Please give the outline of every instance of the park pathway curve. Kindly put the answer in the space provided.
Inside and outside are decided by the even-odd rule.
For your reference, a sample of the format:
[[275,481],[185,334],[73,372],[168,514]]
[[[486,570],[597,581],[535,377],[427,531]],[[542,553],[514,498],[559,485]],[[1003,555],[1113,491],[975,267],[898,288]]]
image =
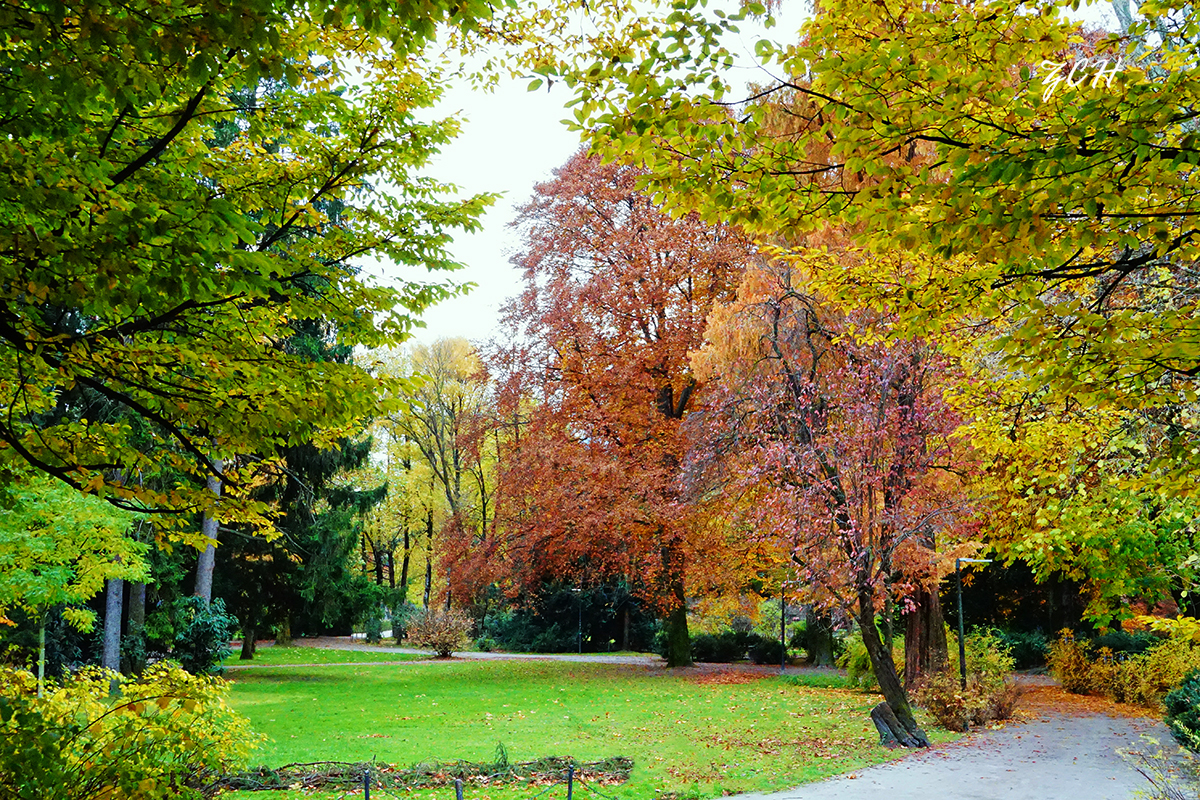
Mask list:
[[1067,695],[1044,678],[1025,687],[1023,721],[1011,722],[998,729],[977,731],[955,742],[908,755],[893,762],[780,792],[736,795],[736,800],[929,800],[1127,800],[1150,788],[1150,784],[1120,752],[1154,747],[1142,737],[1149,736],[1163,743],[1167,751],[1175,750],[1163,722],[1142,716],[1139,710],[1095,699]]

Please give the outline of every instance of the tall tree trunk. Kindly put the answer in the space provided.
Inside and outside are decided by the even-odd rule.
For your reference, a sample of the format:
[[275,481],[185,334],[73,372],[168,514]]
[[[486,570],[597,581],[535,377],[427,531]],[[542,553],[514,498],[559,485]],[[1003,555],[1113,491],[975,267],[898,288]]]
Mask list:
[[684,580],[684,558],[677,545],[670,543],[664,545],[661,554],[668,598],[670,605],[668,615],[665,621],[667,645],[666,652],[667,667],[688,666],[692,664],[687,618],[686,596]]
[[832,618],[829,612],[809,605],[806,609],[806,635],[808,653],[812,666],[823,667],[833,667],[835,662],[834,653],[834,638]]
[[387,568],[389,584],[389,588],[393,590],[396,588],[395,571],[395,565],[394,550],[390,548],[387,552]]
[[426,535],[427,539],[423,604],[424,608],[429,609],[431,598],[432,576],[433,546],[434,527],[433,510],[431,505],[427,510],[426,523]]
[[[218,541],[219,524],[217,520],[209,514],[205,514],[202,523],[202,531],[206,538],[211,542],[201,554],[198,561],[194,594],[202,598],[207,602],[211,602],[213,574],[215,563],[215,547],[214,543]],[[210,475],[207,480],[207,490],[216,497],[220,497],[222,485],[220,478],[215,475]],[[213,464],[217,471],[223,470],[223,460],[214,458]]]
[[868,591],[859,591],[859,621],[864,645],[870,658],[875,676],[885,700],[870,713],[884,745],[898,744],[905,747],[929,747],[929,740],[917,724],[906,694],[897,674],[890,650],[886,649],[876,625],[873,594]]
[[130,649],[133,654],[129,667],[132,673],[140,675],[145,667],[145,653],[144,640],[146,600],[146,584],[141,582],[130,583],[128,615],[128,634],[130,641],[140,645]]
[[628,602],[626,602],[623,611],[622,640],[622,651],[628,652],[631,647],[631,614]]
[[918,686],[926,676],[942,671],[948,661],[947,641],[939,597],[937,591],[930,591],[924,586],[920,586],[909,598],[913,605],[912,609],[905,617],[905,686],[908,691]]
[[107,580],[105,612],[103,632],[103,644],[101,666],[114,671],[120,671],[121,624],[124,586],[124,580],[117,578]]
[[384,577],[383,573],[384,567],[383,560],[378,546],[372,541],[371,548],[374,563],[374,567],[376,582],[377,586],[382,586]]
[[409,579],[409,573],[411,554],[411,548],[409,532],[405,529],[404,536],[404,549],[402,559],[402,563],[400,585],[406,601],[407,599],[407,590]]

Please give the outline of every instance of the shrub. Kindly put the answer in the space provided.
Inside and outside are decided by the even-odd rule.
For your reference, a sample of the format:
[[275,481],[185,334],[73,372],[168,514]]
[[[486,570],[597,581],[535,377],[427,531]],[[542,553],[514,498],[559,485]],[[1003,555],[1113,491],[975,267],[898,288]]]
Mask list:
[[224,671],[220,663],[233,652],[229,644],[238,626],[236,618],[228,614],[222,599],[215,599],[209,603],[197,596],[188,596],[176,601],[177,606],[176,617],[180,624],[174,640],[173,655],[187,671],[195,675],[208,674],[217,675]]
[[1048,662],[1051,673],[1065,690],[1069,692],[1083,694],[1089,693],[1092,687],[1090,647],[1086,640],[1077,639],[1070,630],[1065,629],[1060,632],[1059,638],[1049,646]]
[[414,614],[407,624],[407,640],[414,645],[434,650],[438,657],[447,658],[456,650],[460,650],[466,645],[468,633],[472,624],[470,617],[460,610],[445,610],[429,608]]
[[[59,800],[91,800],[99,797],[151,799],[213,797],[217,791],[215,781],[227,772],[243,767],[249,752],[260,738],[252,734],[248,723],[226,705],[227,685],[212,678],[192,676],[175,665],[162,663],[149,667],[140,679],[125,679],[110,671],[90,667],[56,685],[52,683],[44,699],[36,698],[36,678],[25,670],[0,669],[0,796],[22,800],[53,797]],[[110,685],[115,680],[121,693],[115,698],[110,697]]]
[[1051,671],[1065,689],[1074,693],[1102,695],[1116,701],[1136,704],[1151,708],[1159,708],[1165,695],[1181,683],[1188,674],[1200,668],[1200,650],[1190,637],[1177,636],[1164,640],[1139,654],[1115,653],[1110,648],[1100,648],[1095,658],[1090,658],[1088,645],[1074,637],[1069,630],[1064,632],[1051,647]]
[[1163,702],[1166,714],[1164,720],[1176,741],[1193,752],[1200,752],[1200,672],[1192,672],[1179,686],[1165,695]]
[[1093,647],[1097,649],[1106,648],[1116,654],[1138,654],[1146,651],[1163,640],[1149,631],[1129,632],[1122,630],[1114,630],[1105,633],[1092,640]]
[[726,630],[715,634],[700,634],[691,638],[692,659],[697,662],[728,663],[744,660],[750,647],[758,638],[752,633]]
[[781,640],[760,636],[749,646],[748,655],[755,664],[779,665],[784,654],[783,646]]
[[[851,686],[864,691],[874,691],[879,688],[868,653],[860,632],[856,629],[846,637],[843,649],[836,662],[839,667],[845,669]],[[905,660],[903,638],[894,638],[892,649],[892,655],[898,677],[903,682]]]
[[1020,670],[1044,666],[1047,662],[1050,642],[1047,636],[1040,631],[1030,632],[1019,632],[1011,631],[999,634],[1000,642],[1007,646],[1014,661],[1015,668]]
[[366,617],[364,625],[365,641],[370,644],[379,644],[382,640],[382,633],[383,619],[379,609],[373,609]]
[[484,636],[476,639],[474,643],[475,649],[480,652],[491,652],[497,648],[496,642],[488,637]]
[[976,630],[966,636],[964,642],[967,670],[967,686],[963,692],[957,647],[951,648],[949,665],[946,670],[927,677],[915,693],[918,703],[928,711],[943,728],[959,731],[964,730],[968,721],[974,725],[982,725],[990,721],[1011,718],[1018,695],[1018,689],[1010,677],[1014,664],[1009,647],[998,632]]

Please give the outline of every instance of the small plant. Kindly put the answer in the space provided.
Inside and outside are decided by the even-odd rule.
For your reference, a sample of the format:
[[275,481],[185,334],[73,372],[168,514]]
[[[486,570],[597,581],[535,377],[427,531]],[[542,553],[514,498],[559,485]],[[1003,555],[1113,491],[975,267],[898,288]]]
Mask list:
[[963,731],[968,721],[973,725],[982,725],[993,720],[1011,718],[1018,695],[1018,689],[1010,677],[1014,664],[1010,649],[1002,640],[998,632],[975,630],[964,639],[967,669],[966,690],[962,688],[961,673],[959,669],[957,648],[951,648],[950,663],[945,671],[927,677],[916,693],[917,701],[947,730]]
[[1049,646],[1048,661],[1051,673],[1065,690],[1069,692],[1083,694],[1089,693],[1092,689],[1091,660],[1089,656],[1090,647],[1086,640],[1079,639],[1068,629],[1062,629],[1058,639]]
[[187,671],[195,675],[209,674],[218,675],[223,672],[222,661],[232,653],[229,643],[238,625],[237,619],[226,612],[224,602],[219,598],[206,603],[202,597],[190,596],[181,598],[177,602],[176,617],[180,624],[174,640],[173,655]]
[[[203,798],[215,796],[217,780],[229,770],[241,768],[259,738],[250,732],[249,723],[226,706],[227,684],[210,678],[194,676],[169,663],[148,667],[141,679],[127,680],[110,671],[90,667],[58,684],[51,682],[43,700],[36,697],[36,679],[29,671],[0,669],[0,796],[15,798],[54,797],[63,800],[89,800],[102,797],[154,800],[170,798]],[[116,697],[109,695],[114,681],[120,689]]]
[[497,648],[497,643],[489,637],[484,636],[476,639],[474,643],[475,649],[480,652],[491,652]]
[[414,645],[434,650],[438,657],[445,658],[451,657],[452,653],[465,647],[472,622],[469,616],[458,610],[445,610],[429,608],[417,613],[409,620],[407,631],[407,640]]
[[368,644],[379,644],[382,640],[382,630],[383,620],[378,608],[373,608],[368,614],[365,621],[365,639]]

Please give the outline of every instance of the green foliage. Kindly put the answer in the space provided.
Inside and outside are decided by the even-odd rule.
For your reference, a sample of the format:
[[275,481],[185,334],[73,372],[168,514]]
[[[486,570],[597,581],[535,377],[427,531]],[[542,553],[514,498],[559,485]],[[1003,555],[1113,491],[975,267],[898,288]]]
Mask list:
[[[251,733],[248,722],[232,711],[227,703],[228,688],[225,683],[190,675],[176,666],[161,664],[149,667],[140,679],[124,679],[111,672],[89,668],[52,687],[42,701],[34,696],[35,679],[29,672],[0,669],[0,795],[15,800],[91,800],[102,797],[151,799],[212,797],[214,779],[229,770],[241,767],[258,738]],[[120,695],[110,697],[110,684],[117,680]]]
[[61,615],[78,628],[89,629],[95,617],[91,611],[74,606],[92,599],[108,578],[145,579],[144,545],[133,541],[125,535],[135,517],[95,498],[83,495],[62,483],[42,477],[30,477],[8,486],[8,504],[0,506],[0,620],[6,608],[20,607],[37,619],[54,606],[66,606]]
[[[847,671],[847,677],[852,687],[864,691],[875,691],[879,688],[869,656],[860,631],[855,630],[844,639],[844,648],[836,660],[836,664]],[[903,638],[893,639],[892,656],[899,679],[903,681],[905,662]]]
[[1044,633],[1037,631],[1032,632],[1006,631],[997,634],[1002,645],[1007,648],[1014,662],[1014,668],[1020,670],[1046,665],[1050,642]]
[[451,657],[454,651],[464,649],[473,623],[468,615],[457,609],[448,610],[429,608],[416,613],[408,624],[406,641],[415,646],[434,650],[438,657],[445,658]]
[[759,635],[756,640],[750,646],[747,653],[750,659],[756,664],[777,665],[781,664],[781,660],[785,654],[784,645],[776,638],[770,638]]
[[748,648],[758,640],[757,635],[747,632],[740,632],[728,629],[714,634],[699,634],[691,638],[692,660],[698,662],[730,663],[746,659]]
[[575,652],[579,645],[579,626],[582,621],[583,647],[584,652],[604,652],[621,646],[625,641],[625,613],[630,616],[628,649],[642,652],[652,650],[656,622],[624,585],[617,583],[591,587],[578,594],[559,584],[546,585],[525,603],[515,607],[499,604],[490,608],[479,622],[479,634],[494,640],[500,649],[518,652]]
[[964,731],[967,722],[977,726],[995,720],[1007,719],[1012,715],[1018,695],[1018,688],[1010,676],[1015,663],[1009,646],[999,632],[976,629],[967,635],[964,642],[967,662],[967,682],[965,692],[962,687],[957,648],[951,648],[951,657],[946,669],[927,677],[916,693],[918,702],[947,730]]
[[1172,735],[1180,744],[1193,752],[1200,752],[1200,672],[1192,672],[1174,689],[1163,698],[1165,713],[1164,721],[1171,731]]
[[172,653],[187,671],[195,675],[210,674],[219,674],[224,671],[221,663],[232,651],[229,644],[238,626],[237,619],[226,613],[225,604],[219,597],[209,603],[199,597],[189,596],[177,601],[176,616],[179,622]]
[[[0,91],[6,110],[0,122],[0,163],[7,178],[0,192],[0,303],[7,321],[0,333],[0,402],[9,411],[0,422],[3,464],[28,464],[77,488],[134,507],[214,511],[224,521],[271,527],[267,505],[250,497],[250,488],[278,464],[269,456],[306,441],[326,445],[373,411],[397,382],[380,380],[354,363],[316,365],[305,353],[278,346],[299,320],[323,320],[347,348],[398,343],[424,308],[460,289],[424,273],[457,267],[445,248],[453,231],[473,228],[491,196],[456,198],[455,191],[422,173],[426,163],[457,131],[456,121],[430,121],[423,112],[437,101],[440,78],[421,55],[439,23],[465,28],[493,11],[481,2],[375,6],[252,0],[238,4],[99,1],[48,8],[36,2],[14,2],[0,8],[0,27],[9,33],[0,56]],[[356,262],[369,254],[422,273],[375,286],[359,274]],[[215,468],[210,458],[235,452],[268,456],[227,463],[220,501],[203,488]],[[160,517],[180,537],[191,538],[187,513]],[[173,474],[166,484],[125,480],[130,475]],[[146,449],[138,428],[150,431],[154,446]]]
[[365,639],[368,644],[377,644],[381,642],[382,636],[383,617],[381,611],[374,610],[368,613],[365,622]]

